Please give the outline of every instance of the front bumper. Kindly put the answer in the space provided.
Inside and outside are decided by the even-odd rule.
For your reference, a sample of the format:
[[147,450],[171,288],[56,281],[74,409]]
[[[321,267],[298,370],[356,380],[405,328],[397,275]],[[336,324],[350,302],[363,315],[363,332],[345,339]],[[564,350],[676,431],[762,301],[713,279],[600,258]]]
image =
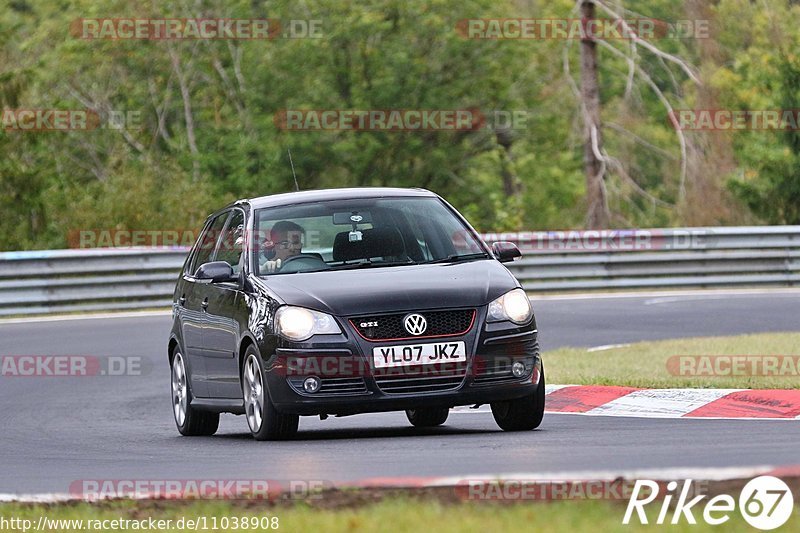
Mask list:
[[[523,327],[508,323],[486,323],[484,307],[478,313],[470,331],[459,337],[430,338],[418,343],[454,341],[464,341],[468,361],[447,366],[419,368],[419,374],[410,369],[394,369],[388,374],[372,367],[372,351],[374,347],[413,343],[406,341],[390,341],[372,342],[360,336],[344,321],[343,334],[321,336],[304,343],[289,343],[281,339],[275,353],[266,364],[267,384],[271,400],[279,412],[302,415],[343,415],[435,407],[451,407],[463,405],[483,404],[520,398],[535,392],[541,377],[541,363],[535,319]],[[308,393],[303,390],[303,381],[310,376],[318,376],[322,385],[316,393]],[[512,364],[518,361],[525,363],[526,372],[519,378],[510,373]]]

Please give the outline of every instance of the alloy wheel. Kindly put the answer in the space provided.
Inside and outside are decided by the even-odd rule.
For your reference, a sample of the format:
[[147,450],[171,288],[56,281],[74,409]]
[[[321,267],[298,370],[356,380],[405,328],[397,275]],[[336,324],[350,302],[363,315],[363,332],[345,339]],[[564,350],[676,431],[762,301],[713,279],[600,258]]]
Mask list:
[[177,425],[182,427],[185,423],[188,403],[188,395],[185,366],[181,353],[176,353],[173,361],[172,370],[172,381],[173,411]]
[[246,417],[250,428],[253,433],[257,433],[261,428],[263,421],[262,417],[264,401],[264,391],[261,368],[256,356],[254,354],[250,354],[245,363],[244,369],[243,390]]

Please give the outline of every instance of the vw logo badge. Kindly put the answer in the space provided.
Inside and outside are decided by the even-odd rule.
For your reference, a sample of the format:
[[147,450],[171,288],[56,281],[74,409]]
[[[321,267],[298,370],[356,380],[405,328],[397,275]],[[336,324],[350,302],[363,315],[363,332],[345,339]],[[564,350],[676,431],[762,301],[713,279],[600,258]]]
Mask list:
[[427,322],[424,316],[417,314],[410,314],[405,317],[404,322],[404,326],[407,331],[412,335],[417,336],[422,334],[426,331],[427,327]]

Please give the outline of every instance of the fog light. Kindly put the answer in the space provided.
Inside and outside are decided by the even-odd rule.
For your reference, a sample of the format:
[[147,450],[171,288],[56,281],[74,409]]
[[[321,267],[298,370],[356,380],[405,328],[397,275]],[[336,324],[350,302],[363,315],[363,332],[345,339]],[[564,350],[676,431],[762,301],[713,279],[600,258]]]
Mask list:
[[513,363],[512,368],[512,374],[518,378],[523,376],[526,372],[525,363],[518,361]]
[[303,385],[305,392],[310,393],[314,393],[318,391],[320,387],[320,378],[313,376],[304,380]]

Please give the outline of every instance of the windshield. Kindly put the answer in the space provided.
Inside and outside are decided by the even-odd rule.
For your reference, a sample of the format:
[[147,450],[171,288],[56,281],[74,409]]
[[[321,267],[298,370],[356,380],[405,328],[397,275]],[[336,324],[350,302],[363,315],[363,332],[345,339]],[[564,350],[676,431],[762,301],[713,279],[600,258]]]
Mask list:
[[252,251],[254,272],[260,276],[278,274],[387,266],[396,266],[486,258],[490,255],[467,226],[438,198],[397,197],[338,200],[255,210],[254,245]]

